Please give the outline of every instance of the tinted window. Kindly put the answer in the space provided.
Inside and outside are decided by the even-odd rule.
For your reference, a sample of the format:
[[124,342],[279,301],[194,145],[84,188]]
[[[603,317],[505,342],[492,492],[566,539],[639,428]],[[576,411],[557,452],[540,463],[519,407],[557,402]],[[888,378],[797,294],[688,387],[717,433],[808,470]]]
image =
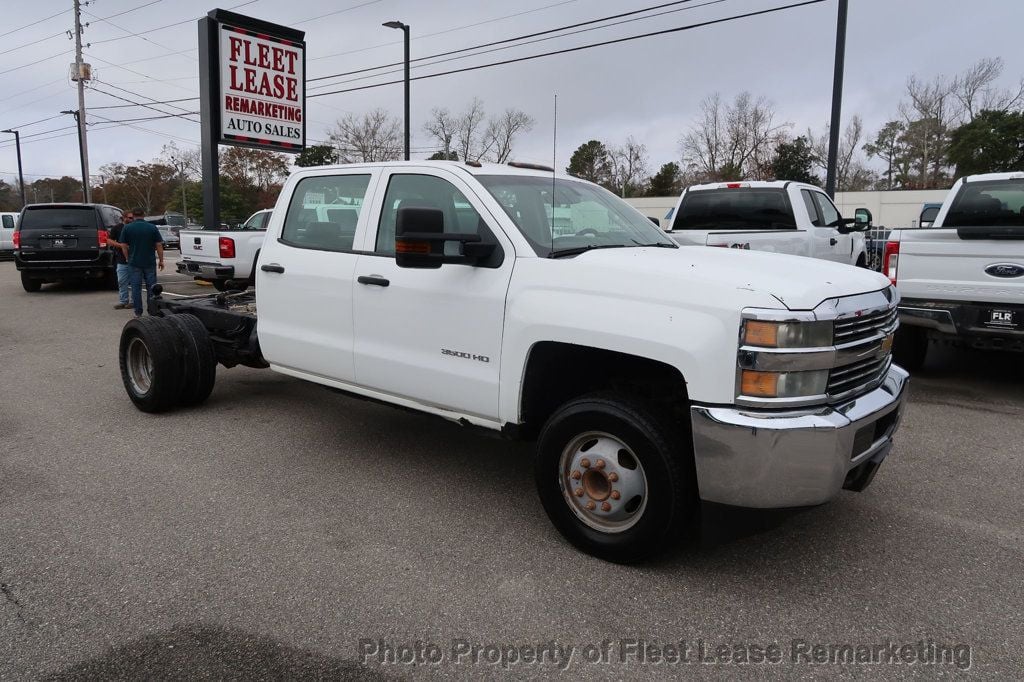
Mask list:
[[[379,223],[375,252],[384,255],[395,255],[395,232],[398,208],[410,206],[440,209],[444,214],[444,228],[446,232],[480,234],[484,241],[494,241],[481,217],[462,192],[448,181],[437,177],[425,175],[402,174],[391,176],[388,186]],[[459,244],[455,242],[446,242],[445,247],[447,255],[458,255]]]
[[591,248],[628,247],[655,245],[675,246],[662,230],[633,208],[606,190],[588,183],[558,178],[513,175],[509,176],[477,176],[479,180],[495,199],[538,254],[545,257],[557,252]]
[[802,190],[801,193],[811,224],[817,227],[823,226],[818,212],[817,205],[812,196],[812,192],[808,190]]
[[182,227],[186,226],[187,223],[185,217],[182,215],[166,215],[165,220],[167,225]]
[[86,228],[97,229],[97,212],[91,207],[42,207],[26,209],[23,216],[21,230],[38,229],[65,228],[65,229]]
[[1000,226],[1024,226],[1024,179],[1009,179],[1011,180],[987,181],[965,183],[955,198],[943,222],[943,227]]
[[698,190],[687,192],[680,206],[673,225],[673,230],[726,228],[731,229],[796,229],[796,224],[785,190],[772,188],[728,188],[709,190]]
[[937,217],[940,207],[936,206],[931,206],[923,209],[920,215],[920,223],[933,223]]
[[820,192],[811,192],[815,202],[818,207],[822,225],[828,227],[834,227],[840,225],[841,215],[832,203],[828,196]]
[[371,176],[367,174],[310,177],[299,181],[291,198],[281,237],[282,241],[297,247],[337,251],[352,250],[358,218]]
[[2,226],[7,229],[14,229],[14,220],[13,216],[9,215],[2,215]]

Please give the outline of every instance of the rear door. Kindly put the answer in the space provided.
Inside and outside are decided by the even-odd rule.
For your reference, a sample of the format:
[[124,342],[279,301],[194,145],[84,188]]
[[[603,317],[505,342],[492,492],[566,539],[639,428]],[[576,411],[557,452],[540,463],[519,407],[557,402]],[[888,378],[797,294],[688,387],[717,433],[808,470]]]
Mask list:
[[[286,209],[272,213],[256,272],[259,312],[258,335],[263,355],[276,369],[315,380],[319,378],[351,383],[354,379],[353,348],[353,290],[356,264],[359,258],[356,240],[365,228],[366,212],[362,210],[363,202],[376,179],[376,169],[360,168],[345,172],[331,171],[298,178]],[[348,220],[342,222],[320,219],[324,206],[349,206]]]
[[63,261],[68,262],[78,261],[83,262],[97,260],[100,256],[98,231],[105,228],[95,205],[38,205],[25,207],[19,227],[21,256],[24,261],[45,262]]

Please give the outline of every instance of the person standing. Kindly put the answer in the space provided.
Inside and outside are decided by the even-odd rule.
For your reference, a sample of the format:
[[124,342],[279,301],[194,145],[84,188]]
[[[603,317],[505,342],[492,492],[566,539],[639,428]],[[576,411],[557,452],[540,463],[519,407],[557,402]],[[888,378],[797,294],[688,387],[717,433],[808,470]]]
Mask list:
[[132,213],[134,220],[123,228],[120,234],[120,241],[127,245],[128,251],[127,263],[130,269],[132,301],[136,318],[143,314],[143,302],[141,291],[143,279],[147,290],[147,304],[152,295],[152,289],[157,281],[157,267],[161,272],[164,268],[163,239],[157,227],[143,219],[144,214],[141,209],[134,209]]
[[131,272],[127,263],[128,249],[127,244],[121,241],[121,233],[125,225],[134,220],[133,212],[129,211],[123,214],[122,225],[116,225],[108,233],[108,244],[114,248],[114,257],[119,297],[119,303],[114,306],[115,309],[132,309],[129,296]]

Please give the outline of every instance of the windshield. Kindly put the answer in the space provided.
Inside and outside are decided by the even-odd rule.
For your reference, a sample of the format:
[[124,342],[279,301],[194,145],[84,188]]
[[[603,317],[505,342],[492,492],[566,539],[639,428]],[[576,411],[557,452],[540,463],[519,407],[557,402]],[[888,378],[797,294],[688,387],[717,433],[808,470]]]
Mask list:
[[964,184],[952,204],[943,222],[943,227],[1018,226],[1024,226],[1024,178],[1003,180],[970,182]]
[[796,229],[794,215],[785,190],[781,188],[725,188],[709,190],[691,190],[685,194],[673,224],[673,230],[688,230],[728,228],[771,229]]
[[36,229],[69,228],[86,228],[97,229],[96,211],[90,206],[81,207],[55,207],[25,208],[20,228],[21,230]]
[[633,208],[606,190],[583,182],[530,176],[477,176],[479,180],[497,201],[540,256],[544,257],[596,248],[655,246],[675,248],[675,244],[661,230]]
[[173,214],[169,214],[165,216],[165,220],[167,225],[182,227],[186,226],[186,218],[182,215]]

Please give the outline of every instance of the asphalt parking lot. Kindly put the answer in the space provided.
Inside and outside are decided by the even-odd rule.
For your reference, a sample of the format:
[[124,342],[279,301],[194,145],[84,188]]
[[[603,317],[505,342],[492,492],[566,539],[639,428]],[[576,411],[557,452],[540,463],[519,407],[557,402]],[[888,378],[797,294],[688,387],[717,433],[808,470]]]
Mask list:
[[[116,293],[80,287],[46,287],[37,295],[23,292],[12,262],[0,262],[0,678],[405,678],[441,672],[465,678],[485,676],[664,677],[714,672],[731,676],[933,676],[962,672],[1009,680],[1024,675],[1024,417],[1024,357],[942,349],[913,381],[911,399],[895,450],[867,491],[780,518],[727,516],[716,522],[701,546],[679,549],[649,564],[627,567],[608,564],[576,552],[550,527],[533,489],[530,446],[489,439],[439,420],[345,397],[268,371],[221,368],[212,398],[202,407],[154,417],[134,410],[121,385],[116,352],[120,328],[131,312],[112,310]],[[818,663],[790,658],[802,645],[922,645],[958,646],[956,660],[943,663]],[[633,639],[661,646],[686,642],[690,662],[619,660]],[[719,645],[737,653],[775,644],[784,660],[771,664],[707,661]],[[168,290],[182,294],[211,291],[167,274]],[[390,652],[400,660],[420,641],[420,664],[380,663]]]

